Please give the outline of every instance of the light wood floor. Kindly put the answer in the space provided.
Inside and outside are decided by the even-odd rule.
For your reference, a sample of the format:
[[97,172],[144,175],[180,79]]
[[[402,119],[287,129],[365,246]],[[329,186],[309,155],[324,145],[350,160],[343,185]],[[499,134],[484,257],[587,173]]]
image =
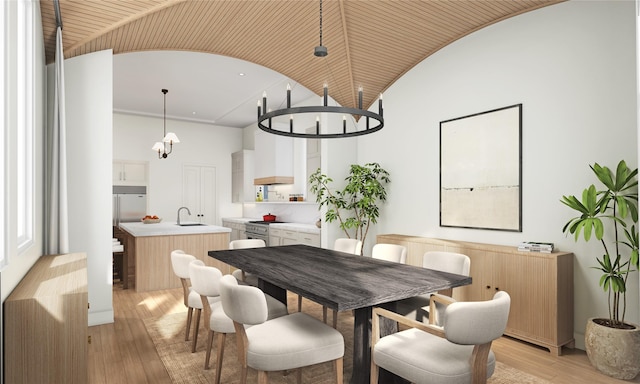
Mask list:
[[[172,383],[143,324],[143,319],[168,313],[184,311],[181,289],[177,289],[138,293],[131,289],[123,290],[114,286],[113,297],[115,320],[113,324],[89,327],[89,334],[92,341],[89,347],[89,384],[110,383],[152,383],[157,384]],[[585,353],[580,350],[565,349],[561,357],[554,357],[546,350],[506,337],[494,341],[493,348],[499,361],[557,384],[574,384],[579,383],[602,384],[640,383],[640,375],[633,381],[616,380],[600,374],[592,368]],[[350,316],[349,312],[340,316]]]

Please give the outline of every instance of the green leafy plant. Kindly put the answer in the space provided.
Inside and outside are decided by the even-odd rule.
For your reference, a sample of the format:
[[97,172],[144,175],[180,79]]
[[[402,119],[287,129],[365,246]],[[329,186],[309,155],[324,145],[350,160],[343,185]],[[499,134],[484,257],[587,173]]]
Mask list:
[[[355,238],[360,240],[364,243],[371,225],[376,223],[379,216],[378,203],[386,201],[386,195],[385,185],[390,182],[389,173],[377,163],[368,163],[363,166],[355,164],[350,166],[350,172],[346,180],[348,184],[341,190],[332,190],[329,185],[334,181],[319,169],[309,177],[310,189],[316,196],[316,202],[328,208],[324,218],[326,222],[338,221],[340,227],[348,238]],[[353,237],[349,230],[353,230]]]
[[[563,233],[574,235],[577,242],[582,234],[587,243],[593,236],[602,244],[604,255],[596,258],[599,266],[593,267],[603,272],[598,283],[608,294],[609,318],[599,322],[603,325],[618,328],[626,328],[624,321],[626,309],[626,285],[629,274],[638,270],[638,251],[640,242],[637,228],[638,216],[637,169],[629,169],[624,160],[618,163],[615,175],[611,170],[596,163],[590,167],[605,189],[597,190],[594,184],[583,190],[581,201],[574,196],[563,196],[561,202],[579,213],[579,216],[573,218],[563,226]],[[614,238],[608,242],[607,236]]]

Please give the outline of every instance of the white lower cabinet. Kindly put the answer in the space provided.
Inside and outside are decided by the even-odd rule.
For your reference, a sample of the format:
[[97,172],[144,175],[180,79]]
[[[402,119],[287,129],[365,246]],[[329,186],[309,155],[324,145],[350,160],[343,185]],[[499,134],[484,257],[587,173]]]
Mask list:
[[298,239],[299,243],[300,243],[313,246],[320,247],[320,234],[299,232],[298,235]]
[[270,228],[269,231],[269,246],[277,246],[281,245],[282,231],[281,229],[274,228]]
[[245,224],[241,223],[238,223],[226,220],[222,220],[222,226],[231,229],[230,237],[230,241],[245,239],[246,239],[246,237]]
[[297,244],[299,243],[298,238],[298,232],[293,230],[282,230],[281,240],[280,245],[286,245]]
[[296,244],[303,244],[320,247],[320,234],[316,233],[310,233],[288,229],[274,228],[270,226],[269,233],[269,246],[287,245]]

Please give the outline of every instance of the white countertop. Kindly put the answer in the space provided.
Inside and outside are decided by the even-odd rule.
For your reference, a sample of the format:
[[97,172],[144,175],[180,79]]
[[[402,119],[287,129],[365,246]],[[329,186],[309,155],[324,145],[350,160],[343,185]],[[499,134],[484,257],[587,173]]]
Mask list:
[[[293,230],[301,232],[308,233],[318,234],[322,231],[315,224],[311,224],[290,222],[284,223],[278,223],[270,224],[270,227],[288,230]],[[262,218],[224,218],[221,220],[235,223],[244,224],[250,221],[258,221]]]
[[227,233],[231,232],[230,228],[212,225],[183,226],[179,226],[174,222],[166,222],[162,222],[153,224],[145,224],[141,222],[121,223],[120,228],[135,237],[156,236],[186,235],[193,234]]
[[257,221],[262,219],[260,218],[246,218],[242,217],[240,218],[223,218],[222,221],[226,221],[234,223],[244,224],[250,221]]

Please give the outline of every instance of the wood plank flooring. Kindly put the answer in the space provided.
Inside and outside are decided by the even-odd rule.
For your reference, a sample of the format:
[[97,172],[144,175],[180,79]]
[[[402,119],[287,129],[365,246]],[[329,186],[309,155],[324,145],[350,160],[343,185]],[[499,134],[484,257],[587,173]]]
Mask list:
[[[92,340],[89,346],[89,384],[129,383],[136,384],[150,383],[159,384],[172,383],[144,326],[143,319],[183,311],[182,294],[181,289],[176,289],[139,293],[132,289],[123,290],[117,285],[113,292],[113,299],[115,322],[111,324],[89,327],[89,334]],[[579,383],[604,384],[640,383],[640,374],[634,381],[624,381],[610,378],[597,372],[590,364],[584,351],[564,349],[561,357],[554,357],[547,350],[507,337],[503,337],[492,344],[498,360],[513,367],[545,379],[555,384],[572,384]],[[350,312],[346,311],[339,316],[350,316]]]

